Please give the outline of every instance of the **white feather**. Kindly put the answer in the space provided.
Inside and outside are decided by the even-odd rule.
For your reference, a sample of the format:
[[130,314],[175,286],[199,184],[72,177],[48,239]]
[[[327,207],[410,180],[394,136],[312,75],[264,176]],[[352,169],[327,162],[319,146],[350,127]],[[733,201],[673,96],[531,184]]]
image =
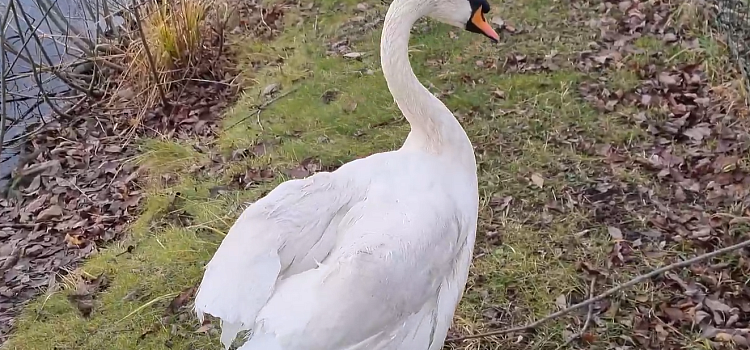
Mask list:
[[222,342],[227,349],[239,331],[250,330],[248,338],[240,350],[438,350],[442,347],[467,279],[477,227],[478,199],[476,164],[471,143],[452,113],[416,79],[408,63],[409,29],[419,17],[433,12],[446,23],[465,23],[472,10],[467,0],[394,0],[386,16],[381,43],[381,56],[385,78],[397,104],[411,124],[412,130],[400,150],[377,154],[351,162],[332,172],[319,173],[306,179],[287,181],[247,208],[232,227],[207,267],[196,298],[195,309],[199,316],[208,313],[222,319]]

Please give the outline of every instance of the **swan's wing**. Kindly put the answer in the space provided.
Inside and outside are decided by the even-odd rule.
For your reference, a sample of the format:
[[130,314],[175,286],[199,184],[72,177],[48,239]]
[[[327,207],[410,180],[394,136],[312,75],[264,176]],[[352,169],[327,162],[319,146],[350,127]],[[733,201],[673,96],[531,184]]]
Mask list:
[[[425,188],[428,184],[398,178],[406,184],[392,184],[368,187],[367,198],[353,205],[340,223],[340,239],[331,255],[321,266],[290,277],[280,282],[273,294],[259,314],[252,336],[240,349],[245,350],[281,349],[286,350],[399,350],[428,349],[432,344],[443,341],[445,334],[442,325],[446,309],[451,316],[458,296],[440,296],[446,281],[456,274],[456,262],[471,230],[466,219],[460,217],[457,207],[463,204],[449,198],[436,186]],[[458,294],[463,287],[464,277],[451,286]],[[439,302],[446,302],[441,313],[437,311]]]
[[247,330],[252,327],[259,311],[266,303],[273,292],[279,278],[315,268],[330,252],[336,240],[336,224],[346,212],[346,207],[352,199],[352,188],[338,183],[334,173],[319,173],[305,179],[287,181],[277,187],[266,196],[249,206],[241,215],[231,228],[207,266],[195,300],[195,310],[200,320],[206,312],[222,320],[221,342],[228,348],[240,330]]

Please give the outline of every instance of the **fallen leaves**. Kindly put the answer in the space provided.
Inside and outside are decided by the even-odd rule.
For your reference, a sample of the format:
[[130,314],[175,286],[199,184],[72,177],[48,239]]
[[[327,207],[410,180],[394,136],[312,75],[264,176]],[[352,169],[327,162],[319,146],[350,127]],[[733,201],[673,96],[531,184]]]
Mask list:
[[[99,247],[120,238],[136,213],[143,196],[136,184],[140,169],[134,161],[138,148],[131,143],[133,134],[163,138],[208,140],[215,136],[223,109],[235,102],[241,85],[237,81],[237,63],[232,53],[216,41],[205,43],[202,53],[213,56],[195,63],[189,71],[176,72],[174,80],[167,84],[166,92],[170,105],[153,107],[139,95],[136,85],[141,82],[113,75],[111,85],[122,85],[109,99],[84,103],[72,112],[76,118],[48,123],[21,147],[30,160],[14,171],[8,195],[0,199],[0,342],[4,340],[21,305],[47,287],[55,275],[69,270],[97,251]],[[234,9],[242,19],[235,27],[253,32],[255,38],[271,38],[280,33],[288,4],[281,3],[268,6],[254,2],[240,2]],[[94,310],[95,291],[104,282],[94,280],[70,293],[70,299],[85,317]],[[270,175],[264,170],[258,175],[248,174],[242,185],[247,186],[249,182],[263,181]],[[264,154],[267,144],[257,146],[247,153]],[[299,8],[303,15],[313,7],[305,5]],[[206,38],[216,38],[218,33],[206,33]]]
[[543,188],[545,180],[544,179],[541,175],[537,173],[533,173],[530,178],[531,182],[540,189]]
[[198,288],[198,286],[196,285],[187,288],[180,292],[170,303],[168,310],[168,312],[174,314],[178,313],[181,309],[187,305],[189,301],[193,299]]
[[73,290],[68,293],[68,298],[84,317],[89,317],[93,311],[95,306],[94,304],[98,293],[108,288],[109,282],[105,274],[101,274],[93,279],[85,276],[81,276],[78,278]]
[[315,173],[322,171],[331,171],[335,170],[338,166],[332,166],[324,165],[318,160],[312,157],[301,160],[298,166],[288,169],[287,168],[284,172],[287,176],[293,179],[299,179],[307,177]]
[[610,226],[609,227],[608,225],[607,230],[610,236],[613,240],[622,240],[623,238],[622,231],[618,228]]
[[[85,258],[96,252],[97,247],[120,237],[136,210],[142,196],[134,181],[138,173],[136,165],[122,161],[137,154],[135,148],[117,140],[114,136],[123,131],[114,120],[93,117],[51,123],[25,145],[27,153],[36,155],[24,167],[17,169],[7,197],[0,199],[0,245],[17,248],[16,254],[2,260],[0,304],[0,339],[5,335],[13,317],[23,303],[50,284],[50,275],[73,268]],[[76,300],[85,315],[91,300],[82,295],[76,295]]]
[[[750,171],[742,160],[750,148],[750,129],[746,121],[747,106],[733,99],[734,94],[726,93],[726,86],[715,86],[704,71],[703,62],[673,62],[669,54],[651,51],[648,57],[635,43],[659,39],[665,52],[670,44],[698,54],[699,47],[682,24],[669,21],[678,11],[680,4],[651,1],[624,0],[600,5],[602,16],[590,21],[590,25],[601,30],[600,40],[590,45],[591,50],[580,54],[576,68],[586,72],[601,72],[578,85],[582,97],[600,112],[621,115],[629,122],[642,127],[650,137],[623,145],[599,145],[572,137],[579,151],[598,157],[608,166],[608,174],[600,174],[588,189],[577,192],[577,201],[587,205],[595,222],[602,224],[613,241],[606,265],[608,272],[627,271],[633,273],[646,262],[664,262],[673,258],[669,248],[681,245],[691,254],[714,249],[749,238],[738,230],[750,207]],[[750,290],[736,285],[750,269],[729,259],[725,262],[694,266],[686,271],[666,274],[665,279],[654,281],[653,294],[635,296],[633,307],[620,306],[610,317],[633,327],[627,342],[641,348],[656,349],[679,347],[693,327],[699,327],[703,339],[715,346],[733,344],[745,348],[750,342],[747,330],[750,320],[745,315],[743,307],[749,308]],[[635,186],[612,174],[624,171],[649,176]],[[631,72],[634,80],[627,85],[620,81],[623,71]],[[748,260],[747,250],[738,253],[741,261]]]

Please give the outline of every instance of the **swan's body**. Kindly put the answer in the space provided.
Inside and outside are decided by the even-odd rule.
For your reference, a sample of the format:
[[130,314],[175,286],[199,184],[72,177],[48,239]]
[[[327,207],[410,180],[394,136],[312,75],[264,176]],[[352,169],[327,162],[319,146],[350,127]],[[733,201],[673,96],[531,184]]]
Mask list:
[[200,318],[209,313],[222,319],[222,341],[227,348],[240,329],[253,331],[241,350],[433,350],[441,349],[466,282],[477,228],[478,200],[476,165],[471,143],[452,113],[419,83],[409,66],[407,50],[410,27],[420,17],[427,14],[452,24],[471,17],[477,4],[466,0],[395,0],[388,11],[381,41],[382,66],[388,85],[398,105],[413,127],[402,149],[377,154],[345,164],[334,172],[319,173],[304,179],[285,182],[246,209],[231,229],[208,265],[196,298],[195,307]]

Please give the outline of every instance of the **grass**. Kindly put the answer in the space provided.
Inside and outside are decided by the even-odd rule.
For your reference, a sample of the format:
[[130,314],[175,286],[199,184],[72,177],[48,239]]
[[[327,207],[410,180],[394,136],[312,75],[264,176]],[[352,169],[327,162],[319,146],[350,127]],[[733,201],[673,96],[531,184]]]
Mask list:
[[[348,33],[357,1],[315,3],[322,9],[320,16],[288,15],[285,33],[272,42],[250,42],[249,38],[236,39],[246,77],[255,84],[226,115],[222,133],[208,148],[226,157],[217,171],[185,171],[194,168],[216,166],[211,154],[197,151],[189,141],[143,139],[140,162],[149,172],[143,184],[149,196],[127,239],[104,249],[73,275],[108,276],[108,287],[95,293],[93,314],[84,318],[68,297],[77,284],[72,282],[51,290],[26,308],[7,349],[218,349],[217,329],[202,327],[188,311],[168,312],[170,302],[199,281],[205,264],[246,201],[254,200],[287,178],[284,171],[313,156],[325,165],[335,166],[369,154],[399,147],[409,130],[389,94],[380,70],[378,52],[379,30]],[[549,208],[556,203],[569,203],[560,195],[595,186],[603,170],[599,158],[578,151],[564,141],[579,137],[600,144],[625,145],[646,134],[614,114],[599,114],[579,97],[576,85],[588,77],[564,62],[573,56],[559,55],[561,70],[509,73],[481,67],[475,62],[489,60],[501,67],[507,54],[520,53],[532,60],[554,51],[571,53],[584,48],[592,29],[574,25],[558,14],[572,10],[556,0],[537,0],[526,3],[493,3],[493,13],[516,25],[541,28],[534,32],[505,37],[501,48],[485,43],[481,37],[429,21],[421,21],[412,40],[412,64],[423,83],[434,88],[462,122],[477,149],[482,204],[476,257],[465,296],[458,310],[454,329],[460,333],[526,323],[559,308],[554,301],[563,295],[567,301],[583,299],[589,288],[576,269],[581,260],[603,266],[612,245],[606,225],[581,207],[572,206],[559,215]],[[480,339],[453,346],[458,349],[489,349],[556,348],[581,320],[580,313],[542,327],[532,339]],[[365,54],[361,62],[325,53],[330,43],[346,37],[353,43],[353,50]],[[275,177],[242,190],[231,186],[250,169],[268,169]],[[255,107],[267,100],[259,96],[270,84],[277,84],[285,95],[257,114]],[[271,149],[262,156],[232,159],[233,151],[252,147],[266,141]],[[624,171],[617,175],[625,182],[636,184],[646,180],[637,172]],[[385,8],[379,1],[369,1],[370,11],[363,18],[383,16]],[[258,71],[251,62],[283,61],[282,65],[266,65]],[[624,295],[623,299],[648,292],[645,286]],[[654,48],[654,43],[645,39],[638,42],[646,50]],[[530,180],[533,174],[545,180],[541,188]],[[615,338],[619,324],[608,320]],[[334,101],[324,101],[323,96],[336,94]],[[635,78],[623,75],[625,86]]]
[[[146,18],[144,24],[145,40],[153,51],[157,72],[182,66],[188,66],[199,52],[202,41],[202,21],[211,3],[200,0],[182,0],[178,2],[162,2],[153,4],[153,10]],[[141,58],[144,64],[149,64]]]

